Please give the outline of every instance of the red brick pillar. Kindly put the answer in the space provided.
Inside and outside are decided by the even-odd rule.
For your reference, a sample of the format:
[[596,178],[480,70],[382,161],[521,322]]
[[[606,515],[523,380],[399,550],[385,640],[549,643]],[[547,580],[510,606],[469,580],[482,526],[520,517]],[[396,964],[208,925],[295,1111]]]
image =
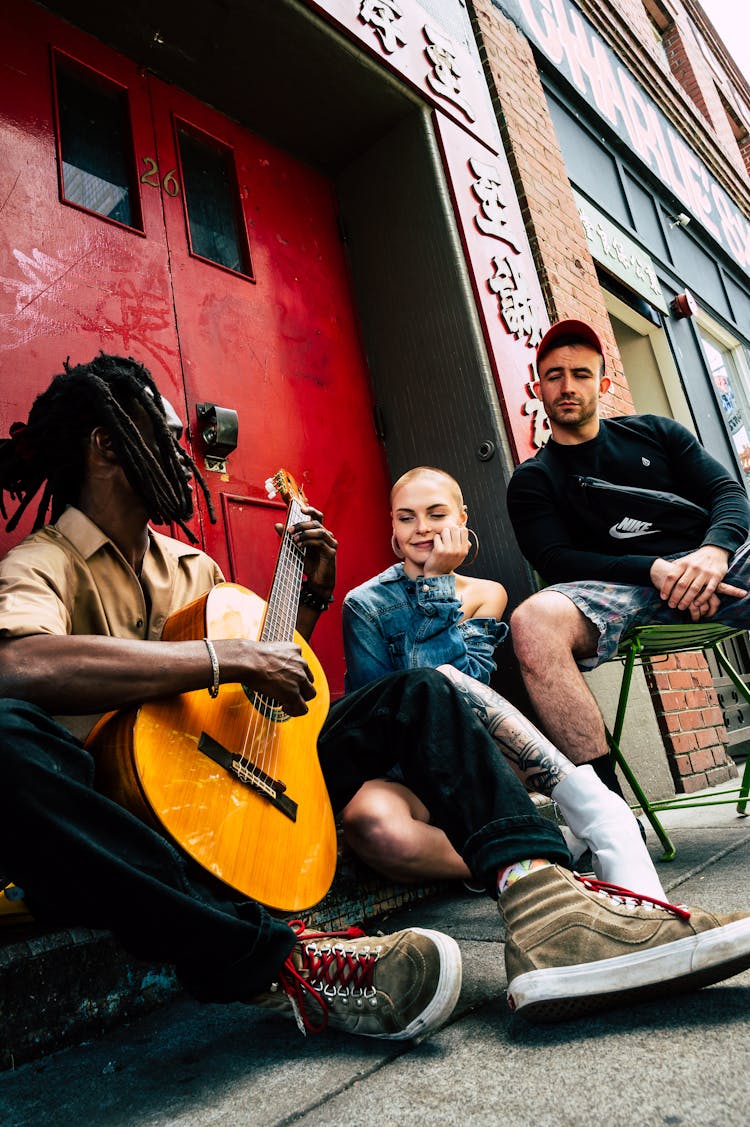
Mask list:
[[[568,317],[582,318],[594,326],[604,340],[612,386],[603,401],[603,415],[632,414],[634,407],[594,265],[587,245],[530,44],[512,22],[488,0],[474,0],[468,7],[473,17],[479,47],[547,307],[552,321]],[[682,654],[654,664],[648,682],[677,791],[693,791],[726,779],[737,772],[726,753],[726,732],[703,654]],[[641,4],[635,5],[645,21]]]
[[727,735],[710,671],[702,652],[690,652],[645,662],[645,672],[660,730],[662,734],[676,790],[688,793],[725,782],[738,774],[736,767],[727,754]]

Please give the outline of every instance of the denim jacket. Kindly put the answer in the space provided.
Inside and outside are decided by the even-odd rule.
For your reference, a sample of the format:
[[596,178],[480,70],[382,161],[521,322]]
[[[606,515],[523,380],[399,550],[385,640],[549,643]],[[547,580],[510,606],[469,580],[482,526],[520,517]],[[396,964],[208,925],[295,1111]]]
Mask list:
[[353,691],[382,676],[400,670],[449,664],[486,684],[496,667],[492,657],[494,650],[507,634],[507,625],[493,618],[474,618],[459,623],[463,607],[456,596],[455,575],[445,575],[408,579],[400,562],[349,592],[343,603],[343,629],[346,666],[346,692]]

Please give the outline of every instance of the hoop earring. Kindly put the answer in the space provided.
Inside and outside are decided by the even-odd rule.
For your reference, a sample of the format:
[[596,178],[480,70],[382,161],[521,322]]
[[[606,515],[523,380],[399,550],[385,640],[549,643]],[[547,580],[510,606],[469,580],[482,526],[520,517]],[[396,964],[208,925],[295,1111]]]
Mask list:
[[405,558],[403,553],[400,550],[394,534],[392,534],[391,540],[391,544],[392,550],[394,554],[398,559],[402,560]]
[[476,560],[479,554],[480,545],[478,536],[475,531],[468,527],[467,532],[471,546],[474,548],[474,552],[473,557],[464,559],[462,566],[471,566]]

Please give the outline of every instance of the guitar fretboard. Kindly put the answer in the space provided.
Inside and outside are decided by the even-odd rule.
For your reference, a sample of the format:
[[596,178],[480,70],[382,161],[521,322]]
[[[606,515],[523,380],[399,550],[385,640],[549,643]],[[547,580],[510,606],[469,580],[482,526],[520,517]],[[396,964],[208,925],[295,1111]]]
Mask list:
[[304,553],[293,541],[288,529],[304,517],[299,503],[293,498],[290,502],[279,555],[268,601],[266,615],[261,634],[261,641],[289,641],[293,640],[303,573]]

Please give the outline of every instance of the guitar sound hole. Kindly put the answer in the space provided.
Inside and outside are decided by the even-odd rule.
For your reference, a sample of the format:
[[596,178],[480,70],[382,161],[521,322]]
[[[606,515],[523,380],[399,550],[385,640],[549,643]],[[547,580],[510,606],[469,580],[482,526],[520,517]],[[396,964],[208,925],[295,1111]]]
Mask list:
[[258,693],[243,684],[243,691],[254,708],[262,717],[276,723],[284,723],[290,719],[279,704],[271,698]]

